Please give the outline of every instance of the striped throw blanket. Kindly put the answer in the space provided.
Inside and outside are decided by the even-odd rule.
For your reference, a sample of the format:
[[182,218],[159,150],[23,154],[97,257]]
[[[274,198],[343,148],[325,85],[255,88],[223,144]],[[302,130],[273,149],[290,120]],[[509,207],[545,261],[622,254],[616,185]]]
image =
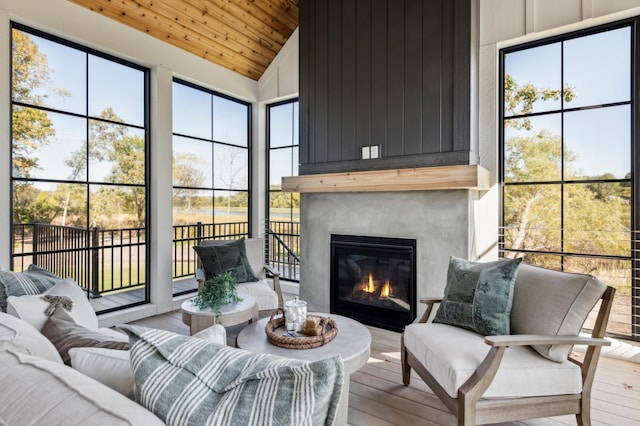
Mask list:
[[331,425],[334,421],[344,378],[344,367],[339,356],[315,362],[308,362],[249,352],[165,331],[132,326],[122,326],[130,337],[130,353],[135,382],[135,395],[138,402],[154,413],[169,425]]

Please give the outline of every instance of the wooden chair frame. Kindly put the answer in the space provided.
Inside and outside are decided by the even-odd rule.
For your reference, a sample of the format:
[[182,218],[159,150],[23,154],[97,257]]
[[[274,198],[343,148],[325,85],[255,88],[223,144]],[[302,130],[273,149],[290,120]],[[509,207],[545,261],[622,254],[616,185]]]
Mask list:
[[[458,425],[464,426],[511,421],[570,414],[575,414],[579,426],[591,425],[590,412],[591,390],[602,346],[607,346],[611,343],[604,339],[605,332],[612,306],[615,289],[608,286],[601,298],[601,303],[591,337],[571,336],[521,335],[485,336],[485,341],[491,348],[479,367],[459,389],[457,398],[452,398],[413,354],[404,346],[404,333],[401,339],[401,353],[402,375],[404,386],[409,385],[412,367],[447,407],[458,418]],[[569,356],[568,360],[581,367],[582,377],[582,394],[560,395],[520,398],[497,398],[483,399],[482,396],[490,385],[498,369],[506,348],[510,346],[539,345],[540,344],[587,345],[584,360],[580,361]],[[428,319],[435,303],[439,303],[442,299],[426,298],[419,301],[428,305],[427,309],[418,322],[425,323]]]

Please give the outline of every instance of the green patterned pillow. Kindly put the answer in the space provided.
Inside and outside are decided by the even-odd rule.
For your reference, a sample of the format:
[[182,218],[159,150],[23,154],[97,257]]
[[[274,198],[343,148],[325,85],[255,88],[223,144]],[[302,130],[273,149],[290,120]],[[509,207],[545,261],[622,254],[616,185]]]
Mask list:
[[484,263],[476,263],[451,256],[450,260],[444,297],[433,321],[435,323],[443,323],[469,329],[486,336],[493,335],[510,335],[510,316],[513,298],[513,290],[516,277],[517,269],[523,259],[506,259]]
[[135,385],[134,390],[136,401],[161,418],[168,425],[197,426],[230,424],[239,425],[330,425],[334,423],[344,378],[344,366],[339,356],[312,362],[283,358],[272,355],[256,354],[199,339],[164,331],[128,325],[120,327],[130,335],[130,355]]
[[231,273],[238,283],[253,281],[258,281],[258,279],[254,274],[246,254],[244,239],[241,239],[214,245],[198,246],[194,246],[194,249],[198,255],[203,267],[205,274],[205,279],[209,279],[227,271]]
[[32,264],[24,272],[16,272],[4,270],[0,270],[0,308],[2,312],[6,312],[7,306],[7,297],[12,296],[37,295],[42,293],[62,280],[60,277],[36,265]]

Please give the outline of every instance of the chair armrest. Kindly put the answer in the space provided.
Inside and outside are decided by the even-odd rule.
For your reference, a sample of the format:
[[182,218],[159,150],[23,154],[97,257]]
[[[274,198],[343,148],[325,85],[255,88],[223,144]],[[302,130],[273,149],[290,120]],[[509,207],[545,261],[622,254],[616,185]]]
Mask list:
[[485,336],[485,342],[489,345],[494,347],[509,346],[551,345],[577,345],[600,346],[610,346],[611,342],[603,338],[595,338],[583,336],[568,336],[546,335],[503,335],[499,336]]
[[427,304],[433,304],[442,302],[443,298],[441,297],[423,297],[425,298],[421,298],[417,301],[420,303]]
[[284,310],[284,302],[281,289],[280,282],[280,272],[276,269],[267,264],[263,265],[265,270],[272,276],[273,286],[278,298],[278,307]]
[[280,277],[280,273],[279,270],[276,269],[269,265],[265,265],[263,266],[265,270],[265,271],[275,277],[276,276]]
[[414,323],[426,323],[429,318],[434,305],[434,304],[442,302],[442,297],[426,297],[418,299],[418,302],[428,305],[426,309],[421,318],[415,320]]

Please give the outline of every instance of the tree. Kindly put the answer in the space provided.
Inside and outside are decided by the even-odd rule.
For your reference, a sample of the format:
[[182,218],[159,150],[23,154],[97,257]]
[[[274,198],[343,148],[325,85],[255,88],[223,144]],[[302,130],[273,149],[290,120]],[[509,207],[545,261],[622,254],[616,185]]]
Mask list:
[[[50,81],[50,69],[48,65],[46,56],[39,51],[37,46],[28,34],[15,29],[12,32],[12,100],[19,103],[38,106],[43,104],[47,95],[41,95],[39,89],[46,88]],[[37,148],[48,143],[55,134],[55,130],[50,119],[45,111],[20,105],[14,104],[12,110],[12,174],[14,178],[30,178],[33,170],[38,168],[38,159],[32,155]],[[13,190],[14,207],[12,220],[16,223],[25,223],[37,220],[46,220],[51,214],[50,203],[45,207],[41,201],[36,201],[39,192],[29,183],[21,182],[15,184]],[[44,210],[39,215],[38,206]],[[36,203],[30,206],[30,200]]]
[[[174,157],[173,162],[173,178],[174,186],[192,188],[200,187],[204,184],[205,178],[199,158],[194,153],[182,153]],[[174,200],[184,199],[187,211],[192,209],[192,189],[174,188]]]
[[[100,115],[101,120],[91,120],[89,126],[89,157],[98,161],[109,161],[112,165],[110,171],[105,180],[110,183],[123,184],[123,186],[112,186],[111,193],[116,197],[118,202],[117,207],[123,207],[127,211],[134,210],[136,218],[136,227],[143,227],[145,220],[146,194],[144,185],[146,173],[145,164],[145,140],[141,137],[129,134],[129,127],[119,124],[124,121],[109,106]],[[120,222],[121,211],[117,211],[117,218]]]

